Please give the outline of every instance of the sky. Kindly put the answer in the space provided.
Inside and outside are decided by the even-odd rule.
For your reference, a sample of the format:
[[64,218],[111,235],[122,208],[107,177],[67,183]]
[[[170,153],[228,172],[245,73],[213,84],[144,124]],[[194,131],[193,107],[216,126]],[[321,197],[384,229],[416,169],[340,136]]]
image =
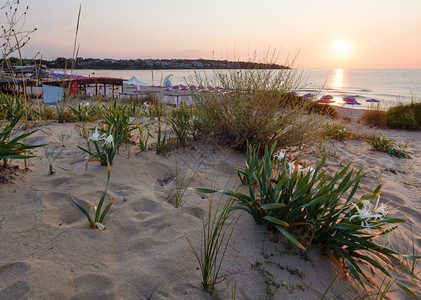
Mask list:
[[[23,57],[32,58],[39,52],[45,60],[72,56],[78,10],[81,4],[81,15],[78,39],[80,57],[128,59],[166,58],[247,60],[255,55],[259,61],[269,53],[276,52],[276,63],[283,64],[294,62],[293,66],[299,68],[421,68],[421,0],[319,0],[210,0],[156,0],[152,1],[130,0],[111,1],[107,0],[68,0],[64,1],[50,0],[35,1],[21,0],[21,9],[29,5],[25,26],[26,29],[37,28],[23,51]],[[2,10],[0,24],[5,23]]]

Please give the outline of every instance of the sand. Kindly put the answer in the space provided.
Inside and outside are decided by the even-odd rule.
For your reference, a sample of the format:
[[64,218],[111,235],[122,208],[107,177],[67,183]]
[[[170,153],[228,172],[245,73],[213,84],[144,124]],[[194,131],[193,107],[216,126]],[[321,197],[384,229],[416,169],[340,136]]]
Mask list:
[[[31,140],[35,143],[48,143],[51,150],[55,145],[64,150],[54,163],[55,175],[49,175],[46,159],[31,159],[26,172],[17,172],[12,183],[0,184],[0,253],[0,299],[210,299],[209,293],[202,290],[198,263],[186,238],[199,250],[202,226],[202,212],[207,213],[209,196],[188,190],[179,208],[174,208],[175,177],[176,169],[187,170],[186,181],[198,170],[189,186],[221,188],[239,186],[234,168],[244,166],[245,155],[214,143],[196,143],[192,149],[174,151],[168,156],[157,155],[153,150],[136,156],[136,150],[122,147],[113,164],[107,199],[114,197],[115,201],[104,222],[106,229],[102,231],[91,229],[85,217],[72,202],[69,193],[85,206],[97,203],[104,189],[106,180],[106,168],[93,161],[85,171],[85,154],[77,149],[76,145],[86,145],[86,141],[73,130],[75,124],[49,124],[41,126]],[[336,278],[326,297],[344,299],[356,298],[364,292],[355,281],[338,274],[338,269],[330,259],[320,255],[316,249],[307,252],[288,247],[285,242],[272,243],[265,226],[256,225],[249,215],[242,214],[233,232],[221,271],[224,280],[216,286],[216,299],[231,299],[235,291],[235,299],[266,299],[267,295],[265,280],[269,279],[280,285],[279,289],[269,286],[274,292],[273,299],[320,299],[332,281]],[[394,208],[393,216],[407,218],[408,222],[402,226],[400,246],[411,241],[407,236],[412,225],[416,243],[421,243],[421,141],[419,132],[381,130],[389,137],[395,139],[413,153],[413,160],[395,158],[383,153],[369,151],[369,147],[363,140],[335,141],[313,146],[304,156],[309,161],[315,161],[323,149],[329,149],[330,155],[325,169],[334,172],[339,164],[351,163],[356,168],[364,168],[366,176],[361,185],[364,193],[375,188],[379,183],[383,184],[382,200]],[[74,131],[68,142],[63,148],[55,135],[64,131]],[[355,123],[349,125],[354,131],[370,133],[380,131]],[[420,279],[412,280],[401,279],[412,289],[420,293]],[[406,294],[394,291],[391,298],[404,299]],[[41,149],[36,153],[42,158],[45,152]],[[219,197],[214,196],[214,206]],[[66,172],[58,167],[72,170]],[[377,274],[372,277],[382,279]]]

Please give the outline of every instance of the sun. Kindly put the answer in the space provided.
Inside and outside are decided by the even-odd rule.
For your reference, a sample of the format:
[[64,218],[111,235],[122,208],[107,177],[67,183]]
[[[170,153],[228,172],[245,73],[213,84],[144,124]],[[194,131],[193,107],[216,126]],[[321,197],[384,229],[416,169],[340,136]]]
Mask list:
[[351,47],[349,42],[345,40],[338,40],[334,42],[333,41],[332,48],[333,50],[336,54],[341,55],[347,54],[349,52],[350,48]]

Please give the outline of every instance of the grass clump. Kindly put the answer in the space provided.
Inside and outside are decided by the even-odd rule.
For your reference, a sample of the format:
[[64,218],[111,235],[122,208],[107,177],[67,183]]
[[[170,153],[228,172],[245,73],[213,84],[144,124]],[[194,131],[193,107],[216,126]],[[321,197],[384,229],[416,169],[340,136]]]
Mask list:
[[[151,125],[148,123],[146,123],[143,128],[142,124],[138,124],[137,126],[139,133],[139,137],[138,135],[139,141],[138,147],[140,148],[140,152],[146,152],[148,148],[148,141],[150,137],[153,137],[150,132],[151,130]],[[145,131],[146,129],[146,133]]]
[[350,130],[346,127],[346,125],[335,123],[327,123],[321,132],[322,136],[326,138],[333,139],[341,140],[348,139],[350,138],[351,134]]
[[[253,147],[249,145],[246,168],[238,171],[241,180],[246,184],[248,192],[244,193],[234,190],[221,190],[195,189],[200,192],[209,193],[219,192],[233,197],[237,203],[228,209],[233,210],[239,209],[248,212],[257,223],[265,223],[273,230],[277,230],[295,245],[304,250],[311,245],[318,247],[323,254],[331,258],[345,275],[344,265],[348,268],[351,274],[363,285],[372,282],[363,266],[366,264],[390,277],[388,267],[393,266],[392,261],[397,259],[397,253],[377,242],[377,239],[396,228],[395,224],[405,221],[401,219],[387,218],[388,212],[388,205],[380,202],[380,184],[373,192],[358,199],[353,198],[363,177],[362,170],[355,172],[349,165],[338,171],[334,176],[330,176],[322,170],[327,154],[313,167],[303,168],[297,161],[289,161],[285,153],[274,154],[275,144],[271,148],[265,147],[264,155],[261,160],[258,155],[259,146]],[[376,196],[378,201],[372,202]],[[399,286],[403,285],[397,282]]]
[[177,109],[171,112],[170,121],[174,134],[175,134],[177,146],[185,149],[187,145],[189,140],[189,136],[192,129],[192,111],[186,105],[182,105]]
[[131,105],[118,105],[116,99],[111,106],[107,106],[103,105],[103,122],[105,126],[106,131],[113,135],[115,144],[118,150],[121,144],[122,143],[127,140],[131,137],[131,132],[137,128],[136,124],[131,122],[130,118],[135,112],[135,106]]
[[392,156],[394,156],[400,158],[412,159],[411,155],[412,153],[411,152],[400,149],[399,148],[394,140],[388,138],[382,134],[378,135],[375,135],[371,137],[372,138],[366,140],[369,145],[371,146],[371,150],[374,151],[378,151],[387,153]]
[[71,106],[70,104],[69,108],[75,116],[78,121],[81,122],[91,122],[95,121],[99,118],[100,112],[96,104],[86,104],[80,103],[76,106]]
[[161,123],[162,122],[158,121],[158,131],[157,133],[155,145],[157,155],[158,154],[162,154],[169,149],[169,148],[172,144],[172,142],[168,140],[167,130],[162,131],[161,127]]
[[0,93],[0,119],[7,120],[12,120],[20,115],[24,114],[24,101],[22,98],[18,97],[14,97],[10,95]]
[[364,112],[360,119],[362,122],[368,125],[382,128],[386,127],[386,123],[385,119],[386,115],[386,111],[381,109],[381,105],[378,102],[375,106],[371,106],[369,109]]
[[23,112],[22,112],[16,116],[12,117],[5,125],[1,125],[0,130],[0,161],[3,161],[3,168],[7,167],[10,160],[18,159],[22,159],[26,160],[35,156],[31,150],[45,145],[29,145],[24,142],[24,139],[36,132],[36,130],[27,132],[24,131],[23,127],[19,125],[19,121],[23,118]]
[[[212,204],[213,200],[212,196],[209,200],[208,214],[206,221],[204,216],[202,216],[202,237],[200,250],[196,250],[188,238],[187,240],[194,253],[199,264],[202,277],[201,283],[203,288],[209,291],[213,296],[215,289],[215,285],[221,282],[220,271],[226,251],[236,223],[232,227],[229,232],[226,223],[231,214],[230,208],[233,202],[232,200],[226,200],[220,212],[215,215],[212,212]],[[216,210],[219,210],[221,203],[221,198],[217,206]]]

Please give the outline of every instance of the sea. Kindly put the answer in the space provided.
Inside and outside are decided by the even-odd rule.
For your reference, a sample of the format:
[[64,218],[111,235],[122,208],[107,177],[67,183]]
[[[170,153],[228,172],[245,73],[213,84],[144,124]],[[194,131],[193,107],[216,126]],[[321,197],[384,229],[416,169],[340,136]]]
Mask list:
[[[350,96],[354,97],[361,105],[353,105],[354,108],[360,108],[364,109],[379,105],[382,110],[401,103],[406,104],[412,101],[417,102],[421,102],[421,69],[305,69],[301,70],[291,70],[300,76],[300,87],[294,91],[299,95],[303,95],[307,93],[315,94],[314,100],[326,95],[334,96],[332,105],[349,106],[348,104],[344,104],[343,97]],[[147,85],[162,85],[164,78],[172,73],[171,81],[173,85],[195,83],[193,78],[197,72],[209,78],[215,75],[213,70],[93,70],[85,69],[83,70],[75,70],[73,74],[85,76],[106,77],[122,78],[127,80],[133,76]],[[365,102],[370,99],[377,99],[379,103]],[[63,73],[63,70],[53,70],[54,72]],[[282,72],[286,70],[281,70],[276,72]]]

